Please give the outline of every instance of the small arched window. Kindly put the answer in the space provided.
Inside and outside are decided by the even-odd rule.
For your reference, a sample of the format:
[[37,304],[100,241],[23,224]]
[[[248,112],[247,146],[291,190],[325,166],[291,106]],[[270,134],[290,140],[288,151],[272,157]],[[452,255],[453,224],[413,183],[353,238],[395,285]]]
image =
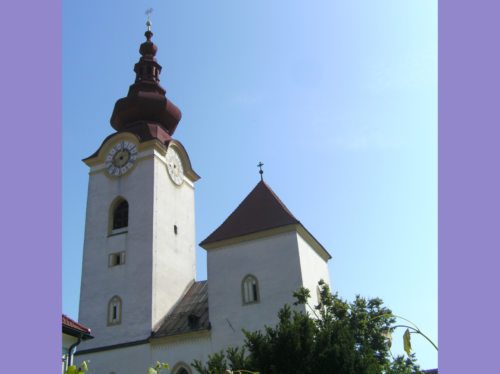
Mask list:
[[121,323],[122,303],[120,297],[115,295],[110,300],[108,304],[108,325],[116,325]]
[[260,297],[259,296],[259,290],[257,278],[252,275],[247,275],[242,282],[242,294],[243,304],[249,304],[259,302]]
[[114,230],[128,227],[129,204],[126,200],[122,199],[116,202],[112,211],[112,230]]
[[172,373],[177,374],[191,374],[191,370],[190,370],[188,365],[182,362],[181,362],[177,364],[173,367]]

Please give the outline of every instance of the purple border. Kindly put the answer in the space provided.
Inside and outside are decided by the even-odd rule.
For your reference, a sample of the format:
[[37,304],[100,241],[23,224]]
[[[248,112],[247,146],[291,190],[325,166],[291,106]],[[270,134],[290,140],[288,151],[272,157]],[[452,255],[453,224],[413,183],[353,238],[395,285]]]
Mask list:
[[0,317],[2,324],[2,359],[0,371],[4,373],[25,372],[61,373],[61,167],[61,1],[1,1],[0,10],[0,28],[2,55],[0,59],[0,69],[2,73],[0,94],[2,141],[2,169],[0,201],[2,225],[0,247],[4,258],[0,262],[0,294],[2,298]]
[[[500,126],[498,122],[500,57],[498,45],[500,1],[480,1],[440,0],[439,5],[439,231],[439,309],[440,373],[488,373],[497,366],[498,306],[498,286],[500,282],[499,234],[500,190]],[[42,2],[32,1],[2,2],[0,27],[3,55],[0,59],[3,145],[4,154],[1,202],[3,260],[0,264],[0,290],[4,307],[0,309],[0,319],[3,323],[3,340],[8,353],[2,359],[2,372],[13,372],[29,366],[48,373],[60,371],[60,295],[61,159],[61,1]],[[29,209],[33,225],[26,229],[25,213]]]
[[500,257],[500,144],[499,101],[500,77],[499,23],[500,5],[499,0],[483,1],[442,0],[439,4],[439,341],[439,373],[444,374],[473,373],[498,373],[498,337],[500,333],[499,315]]

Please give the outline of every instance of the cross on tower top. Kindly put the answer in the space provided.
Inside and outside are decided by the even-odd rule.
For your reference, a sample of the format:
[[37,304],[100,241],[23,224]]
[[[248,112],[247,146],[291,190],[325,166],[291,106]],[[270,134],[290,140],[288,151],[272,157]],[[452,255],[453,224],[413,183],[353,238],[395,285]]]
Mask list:
[[150,20],[150,15],[152,14],[153,10],[153,8],[150,8],[146,10],[145,13],[147,16],[147,20],[146,25],[148,29],[148,31],[151,31],[151,28],[152,24]]
[[261,179],[262,182],[263,180],[263,173],[262,166],[263,166],[265,165],[261,162],[258,162],[260,163],[256,166],[259,167],[259,172]]

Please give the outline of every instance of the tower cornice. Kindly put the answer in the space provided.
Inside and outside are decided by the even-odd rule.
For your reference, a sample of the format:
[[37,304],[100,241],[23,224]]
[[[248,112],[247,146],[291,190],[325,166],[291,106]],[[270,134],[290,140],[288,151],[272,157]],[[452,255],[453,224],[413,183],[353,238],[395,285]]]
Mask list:
[[180,141],[173,139],[167,134],[158,134],[162,131],[153,125],[147,127],[152,131],[134,132],[117,132],[110,135],[103,141],[98,150],[88,157],[82,160],[86,165],[92,168],[100,165],[104,163],[107,154],[112,145],[121,140],[128,140],[137,143],[137,148],[140,153],[150,149],[154,149],[162,155],[165,156],[168,147],[173,147],[180,153],[184,168],[185,175],[191,182],[195,182],[201,178],[193,169],[189,156],[185,148]]

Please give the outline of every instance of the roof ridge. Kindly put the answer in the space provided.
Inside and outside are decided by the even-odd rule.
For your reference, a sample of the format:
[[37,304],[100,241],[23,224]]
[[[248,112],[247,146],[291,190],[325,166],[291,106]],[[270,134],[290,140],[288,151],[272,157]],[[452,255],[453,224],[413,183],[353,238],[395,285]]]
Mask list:
[[274,228],[292,224],[300,224],[300,222],[291,212],[267,183],[261,180],[256,185],[250,192],[222,223],[208,236],[200,243],[201,246],[231,238],[268,230]]
[[223,225],[228,221],[231,217],[241,206],[254,191],[256,190],[260,183],[264,182],[262,181],[260,181],[243,199],[238,205],[229,215],[223,222],[219,227]]
[[294,218],[296,219],[299,224],[300,222],[288,208],[273,190],[265,181],[261,181],[261,183],[263,183],[271,193],[284,210]]

